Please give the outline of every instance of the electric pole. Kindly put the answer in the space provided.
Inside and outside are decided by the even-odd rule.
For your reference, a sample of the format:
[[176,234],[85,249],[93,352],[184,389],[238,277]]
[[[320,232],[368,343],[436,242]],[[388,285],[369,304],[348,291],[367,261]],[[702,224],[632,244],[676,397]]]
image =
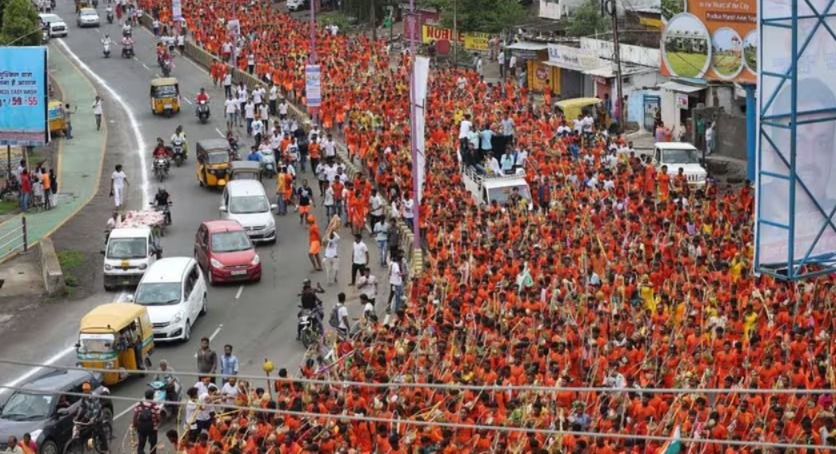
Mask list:
[[624,117],[623,104],[622,77],[622,68],[620,54],[620,48],[619,35],[616,0],[607,0],[608,12],[611,16],[612,20],[613,36],[614,58],[616,69],[616,90],[617,92],[615,108],[618,113],[618,125],[619,131],[623,131],[624,127],[622,118]]
[[370,13],[370,19],[372,31],[372,40],[375,41],[377,40],[376,23],[376,7],[375,0],[371,0],[370,3],[371,10]]

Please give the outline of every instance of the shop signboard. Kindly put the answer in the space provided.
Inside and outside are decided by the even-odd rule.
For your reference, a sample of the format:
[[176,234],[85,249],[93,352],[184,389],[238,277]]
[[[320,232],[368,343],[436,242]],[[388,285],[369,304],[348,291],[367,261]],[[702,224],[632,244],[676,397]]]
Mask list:
[[609,63],[583,49],[564,45],[554,44],[548,44],[549,61],[562,68],[583,72],[603,67]]
[[463,33],[459,32],[454,40],[454,34],[452,29],[431,25],[424,24],[422,27],[422,42],[425,44],[432,42],[445,41],[456,42],[467,50],[482,51],[488,51],[489,47],[488,43],[490,35],[486,33],[475,33],[477,32]]
[[705,0],[688,0],[685,12],[672,16],[665,24],[661,42],[662,55],[660,72],[665,76],[751,83],[755,83],[757,68],[757,50],[758,44],[757,21],[757,0],[729,0],[725,1]]

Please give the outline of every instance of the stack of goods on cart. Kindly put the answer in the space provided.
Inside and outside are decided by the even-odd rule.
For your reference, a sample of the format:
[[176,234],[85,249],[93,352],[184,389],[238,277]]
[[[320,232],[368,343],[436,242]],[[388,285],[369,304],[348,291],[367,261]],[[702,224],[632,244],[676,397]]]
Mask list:
[[164,213],[156,211],[152,209],[147,209],[140,211],[131,211],[126,214],[119,227],[125,228],[148,227],[162,226],[164,222]]

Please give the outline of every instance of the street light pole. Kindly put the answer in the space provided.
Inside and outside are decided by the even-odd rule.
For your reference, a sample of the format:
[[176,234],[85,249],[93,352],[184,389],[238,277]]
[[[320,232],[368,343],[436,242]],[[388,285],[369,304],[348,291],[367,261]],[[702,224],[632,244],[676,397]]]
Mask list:
[[418,168],[418,153],[417,142],[418,134],[416,130],[416,120],[417,112],[416,97],[417,93],[415,65],[416,57],[417,25],[417,20],[415,6],[415,0],[410,0],[410,13],[408,19],[408,33],[410,45],[410,123],[412,167],[413,190],[414,194],[413,201],[413,246],[414,250],[420,251],[422,247],[420,232],[420,180]]

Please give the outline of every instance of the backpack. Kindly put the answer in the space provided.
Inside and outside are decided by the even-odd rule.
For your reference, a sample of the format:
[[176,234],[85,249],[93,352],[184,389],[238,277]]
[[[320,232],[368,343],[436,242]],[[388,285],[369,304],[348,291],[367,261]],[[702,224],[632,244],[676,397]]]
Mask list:
[[330,314],[329,319],[329,325],[334,328],[338,329],[340,325],[339,313],[338,309],[340,305],[335,305]]
[[152,432],[154,428],[153,419],[153,406],[145,404],[141,404],[141,408],[137,418],[137,431],[144,433]]

